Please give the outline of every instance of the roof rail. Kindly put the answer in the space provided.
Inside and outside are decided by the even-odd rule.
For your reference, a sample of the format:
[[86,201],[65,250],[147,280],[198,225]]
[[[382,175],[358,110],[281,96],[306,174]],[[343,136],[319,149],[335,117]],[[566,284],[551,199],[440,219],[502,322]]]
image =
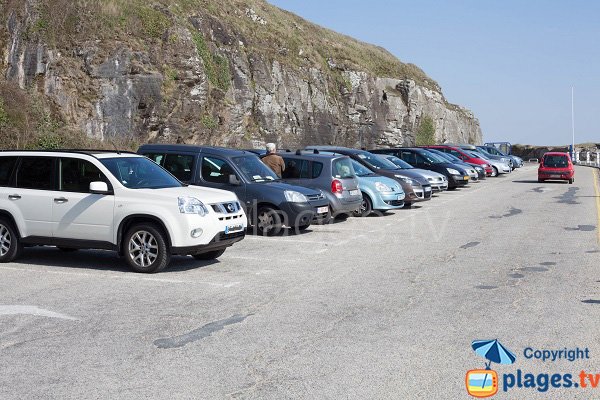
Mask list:
[[318,149],[314,149],[313,152],[313,154],[320,154],[319,150]]

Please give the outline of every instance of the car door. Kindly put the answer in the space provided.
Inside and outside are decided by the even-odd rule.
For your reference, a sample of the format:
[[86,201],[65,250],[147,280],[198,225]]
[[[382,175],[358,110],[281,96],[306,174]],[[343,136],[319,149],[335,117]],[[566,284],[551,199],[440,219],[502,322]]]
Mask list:
[[[211,155],[202,155],[200,163],[200,178],[199,183],[204,186],[230,191],[234,192],[241,201],[244,202],[246,197],[246,186],[239,175],[232,166],[229,161],[219,157]],[[229,175],[236,175],[239,184],[232,184],[229,180]]]
[[55,171],[56,157],[29,156],[20,158],[15,176],[14,187],[8,190],[7,198],[15,205],[15,213],[20,214],[14,218],[20,219],[24,225],[21,235],[25,237],[29,236],[44,237],[48,238],[52,236],[52,203],[57,194],[55,190],[56,186]]
[[106,182],[112,193],[112,189],[108,179],[94,164],[87,160],[79,158],[62,157],[58,161],[58,173],[59,191],[52,200],[53,237],[57,238],[109,242],[113,241],[113,220],[115,199],[113,194],[93,194],[89,192],[90,183],[99,181]]

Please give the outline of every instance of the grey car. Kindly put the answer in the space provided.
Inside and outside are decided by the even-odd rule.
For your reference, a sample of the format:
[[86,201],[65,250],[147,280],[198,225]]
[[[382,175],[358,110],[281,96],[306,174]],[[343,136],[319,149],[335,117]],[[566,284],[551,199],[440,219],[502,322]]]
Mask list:
[[362,203],[362,194],[359,188],[358,180],[355,174],[349,157],[343,155],[319,154],[318,151],[303,152],[299,150],[295,153],[285,152],[279,152],[285,162],[285,169],[282,177],[285,182],[318,190],[324,193],[329,201],[329,205],[333,216],[349,214],[358,209]]
[[387,159],[397,165],[399,169],[406,170],[410,170],[414,172],[418,173],[428,180],[431,186],[433,192],[439,192],[444,191],[448,189],[448,181],[446,177],[442,174],[438,173],[434,171],[416,168],[411,165],[407,163],[403,160],[393,155],[382,155]]

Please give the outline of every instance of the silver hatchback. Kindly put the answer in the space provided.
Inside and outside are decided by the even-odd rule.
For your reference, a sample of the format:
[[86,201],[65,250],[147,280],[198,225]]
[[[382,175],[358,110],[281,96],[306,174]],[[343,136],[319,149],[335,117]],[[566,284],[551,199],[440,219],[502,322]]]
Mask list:
[[332,215],[348,214],[358,209],[362,203],[362,194],[359,188],[358,180],[356,176],[349,157],[342,155],[329,155],[311,151],[297,151],[296,153],[284,152],[279,153],[285,160],[285,170],[282,177],[284,181],[292,184],[321,190],[329,200]]

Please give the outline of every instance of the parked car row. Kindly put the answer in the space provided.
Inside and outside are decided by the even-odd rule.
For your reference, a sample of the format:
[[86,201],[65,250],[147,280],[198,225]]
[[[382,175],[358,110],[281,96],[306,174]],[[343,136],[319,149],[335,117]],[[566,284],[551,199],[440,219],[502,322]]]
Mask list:
[[93,150],[23,151],[0,151],[0,262],[8,262],[17,258],[25,246],[55,246],[64,251],[83,249],[104,249],[117,251],[134,271],[152,273],[168,266],[171,255],[189,255],[201,260],[218,258],[231,246],[245,237],[249,228],[257,235],[275,235],[285,228],[304,231],[312,224],[325,224],[335,218],[366,216],[375,211],[393,210],[432,200],[432,193],[464,187],[471,182],[511,171],[511,166],[505,158],[493,159],[482,149],[463,146],[440,146],[363,150],[330,146],[310,146],[297,151],[279,151],[286,167],[280,177],[260,160],[264,152],[205,146],[158,144],[141,145],[137,153]]

